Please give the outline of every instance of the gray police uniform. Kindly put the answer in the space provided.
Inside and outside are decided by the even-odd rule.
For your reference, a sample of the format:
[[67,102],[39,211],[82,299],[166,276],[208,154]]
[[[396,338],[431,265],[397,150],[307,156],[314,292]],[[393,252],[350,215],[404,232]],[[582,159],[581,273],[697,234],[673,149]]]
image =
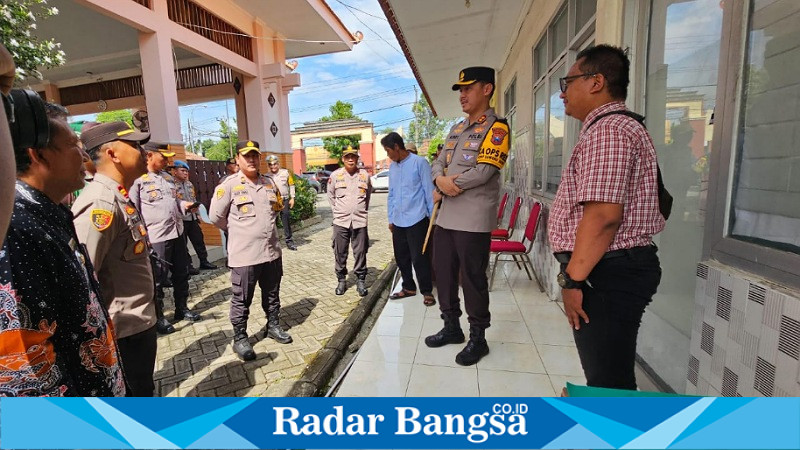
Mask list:
[[[208,262],[208,253],[204,241],[204,237],[200,227],[197,214],[186,210],[182,217],[184,229],[184,234],[187,240],[190,241],[195,250],[201,265]],[[177,191],[177,199],[192,203],[197,201],[195,188],[191,182],[187,180],[182,182],[174,179]],[[189,259],[189,264],[191,267],[191,259]]]
[[187,301],[189,293],[188,288],[188,254],[182,217],[183,213],[172,176],[164,172],[158,173],[149,172],[141,176],[134,182],[129,194],[132,201],[140,212],[147,226],[150,240],[155,253],[160,260],[154,264],[156,287],[156,300],[163,309],[163,286],[169,272],[173,283],[176,314],[176,319],[183,318],[182,312],[188,311]]
[[295,198],[295,188],[293,176],[286,168],[280,168],[277,173],[270,173],[269,175],[274,181],[280,192],[280,194],[283,200],[283,209],[281,212],[281,221],[283,226],[285,242],[288,244],[293,244],[292,233],[290,221],[290,207],[289,200]]
[[228,177],[216,188],[211,202],[209,214],[211,221],[218,227],[228,232],[228,265],[231,269],[231,279],[233,295],[230,311],[230,318],[235,333],[246,330],[247,322],[256,284],[260,286],[262,293],[262,306],[267,314],[268,321],[277,325],[280,311],[280,282],[283,274],[281,251],[279,244],[276,223],[276,218],[282,207],[282,201],[277,188],[270,177],[261,174],[254,184],[243,174],[236,174]]
[[508,124],[497,116],[491,107],[481,115],[476,122],[469,124],[466,119],[451,128],[442,151],[432,165],[432,177],[460,175],[454,183],[464,191],[456,197],[445,196],[440,206],[436,222],[437,228],[434,241],[434,268],[440,301],[440,310],[445,317],[457,318],[462,314],[458,296],[459,269],[465,276],[461,277],[466,310],[471,325],[484,329],[490,326],[488,280],[485,272],[488,266],[491,232],[496,226],[496,214],[498,206],[500,169],[504,166],[509,150]]
[[153,287],[153,274],[148,256],[150,249],[145,225],[123,186],[102,173],[98,173],[84,189],[73,205],[74,222],[79,240],[85,245],[89,256],[92,261],[100,283],[100,290],[114,324],[123,365],[132,396],[152,396],[154,392],[153,374],[156,356],[156,316]]
[[354,258],[354,271],[357,277],[363,280],[367,275],[366,258],[368,246],[367,217],[371,191],[371,182],[368,174],[365,170],[360,169],[352,175],[347,172],[345,168],[340,168],[332,173],[328,181],[327,195],[331,206],[333,217],[333,246],[335,257],[335,270],[338,280],[346,278],[347,271],[348,245],[352,242]]

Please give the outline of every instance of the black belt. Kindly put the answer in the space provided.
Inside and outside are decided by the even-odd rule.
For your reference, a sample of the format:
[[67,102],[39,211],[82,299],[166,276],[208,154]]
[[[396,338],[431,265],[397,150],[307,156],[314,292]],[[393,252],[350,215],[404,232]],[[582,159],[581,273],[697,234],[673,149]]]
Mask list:
[[[634,256],[639,253],[649,251],[657,250],[656,244],[650,244],[650,245],[635,247],[627,249],[620,249],[607,252],[602,255],[601,260],[609,259],[627,256]],[[558,252],[554,253],[554,256],[558,262],[564,264],[569,263],[571,258],[572,252],[567,251],[565,252]]]

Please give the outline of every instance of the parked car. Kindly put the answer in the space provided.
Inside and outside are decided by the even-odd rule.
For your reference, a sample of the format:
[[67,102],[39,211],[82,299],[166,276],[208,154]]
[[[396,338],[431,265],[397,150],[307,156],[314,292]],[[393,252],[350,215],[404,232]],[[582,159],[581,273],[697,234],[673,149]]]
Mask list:
[[307,180],[310,186],[315,189],[316,193],[318,194],[323,191],[320,183],[312,173],[304,173],[300,175],[302,176],[301,177]]
[[371,177],[372,191],[375,192],[380,191],[384,191],[388,192],[389,188],[389,172],[390,171],[386,170]]
[[303,173],[304,175],[308,175],[312,176],[320,184],[321,188],[321,192],[327,192],[327,184],[329,179],[332,172],[327,170],[320,170],[318,171],[308,171]]

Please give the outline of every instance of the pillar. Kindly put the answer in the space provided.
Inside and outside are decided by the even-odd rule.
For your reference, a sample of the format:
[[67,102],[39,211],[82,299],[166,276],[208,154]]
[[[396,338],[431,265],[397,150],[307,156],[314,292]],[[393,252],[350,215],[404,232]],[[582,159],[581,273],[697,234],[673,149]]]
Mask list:
[[[171,144],[176,147],[176,158],[185,159],[184,143],[181,130],[172,47],[172,41],[168,35],[160,33],[139,32],[139,46],[142,70],[142,78],[152,140]],[[154,6],[162,4],[156,1]]]

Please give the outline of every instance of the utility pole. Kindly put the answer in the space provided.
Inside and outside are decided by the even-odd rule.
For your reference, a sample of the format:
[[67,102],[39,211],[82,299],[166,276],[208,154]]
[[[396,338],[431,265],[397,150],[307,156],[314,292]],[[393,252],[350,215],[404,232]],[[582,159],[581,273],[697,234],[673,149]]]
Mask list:
[[225,100],[226,114],[226,127],[228,130],[228,136],[229,152],[229,156],[233,158],[233,152],[231,138],[230,131],[229,116],[228,103],[228,99]]
[[187,125],[189,137],[189,141],[192,153],[197,153],[195,148],[194,150],[194,143],[192,129],[190,118],[187,117]]

